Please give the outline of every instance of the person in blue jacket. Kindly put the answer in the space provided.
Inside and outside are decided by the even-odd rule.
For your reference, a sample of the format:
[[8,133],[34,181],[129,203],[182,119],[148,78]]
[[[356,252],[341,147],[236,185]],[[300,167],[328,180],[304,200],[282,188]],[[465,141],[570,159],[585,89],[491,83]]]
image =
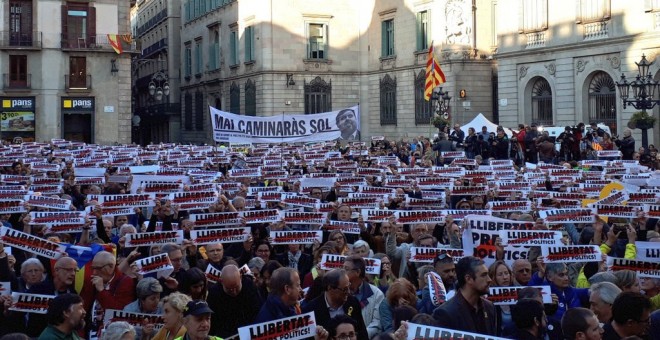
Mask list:
[[558,295],[558,310],[552,315],[548,315],[548,319],[552,322],[560,322],[563,315],[567,309],[575,307],[589,307],[589,288],[575,288],[570,286],[570,279],[568,275],[568,269],[565,263],[551,263],[545,264],[542,257],[537,258],[538,271],[532,275],[529,286],[544,285],[549,285],[553,294]]

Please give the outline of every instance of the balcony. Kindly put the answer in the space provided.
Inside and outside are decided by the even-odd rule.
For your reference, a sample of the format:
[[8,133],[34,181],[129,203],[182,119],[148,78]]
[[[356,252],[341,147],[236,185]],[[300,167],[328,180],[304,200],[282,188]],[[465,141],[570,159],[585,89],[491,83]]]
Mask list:
[[31,89],[31,74],[15,75],[17,74],[8,74],[4,73],[3,76],[3,90],[7,91],[11,91],[16,90],[16,91],[27,90]]
[[[116,53],[115,52],[109,41],[107,34],[90,35],[86,37],[81,37],[75,34],[71,33],[69,34],[61,34],[61,48],[64,50],[87,50]],[[118,39],[121,43],[125,53],[137,53],[141,50],[138,41],[134,40],[129,44],[118,37]]]
[[167,18],[167,9],[164,9],[155,16],[150,19],[144,24],[137,28],[137,35],[135,36],[141,36],[159,23],[163,20]]
[[92,79],[91,75],[83,75],[77,76],[65,75],[65,92],[90,92],[92,89]]
[[31,32],[22,32],[0,31],[0,49],[42,49],[42,32],[37,31]]
[[150,45],[143,50],[142,51],[141,58],[146,58],[163,49],[167,48],[168,44],[168,42],[167,38],[163,38],[155,43],[151,45]]

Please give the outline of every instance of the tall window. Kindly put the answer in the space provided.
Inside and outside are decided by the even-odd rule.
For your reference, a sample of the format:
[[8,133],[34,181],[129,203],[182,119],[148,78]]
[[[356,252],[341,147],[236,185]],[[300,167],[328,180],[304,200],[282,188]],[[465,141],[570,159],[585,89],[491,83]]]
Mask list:
[[62,46],[68,48],[87,48],[91,44],[96,43],[96,9],[85,4],[67,2],[67,5],[62,5]]
[[32,0],[27,1],[10,1],[10,15],[9,20],[10,38],[9,42],[11,46],[32,46]]
[[380,82],[380,121],[381,125],[397,125],[396,97],[396,79],[392,79],[388,73]]
[[9,87],[16,88],[24,88],[28,86],[27,77],[28,79],[27,70],[27,55],[9,55]]
[[239,62],[238,49],[239,51],[238,40],[238,31],[234,30],[230,32],[230,63],[230,67],[231,66],[237,65]]
[[520,0],[520,15],[519,30],[521,33],[526,32],[531,32],[544,30],[548,28],[547,11],[548,5],[546,0]]
[[552,89],[546,79],[538,77],[532,88],[532,121],[540,125],[553,125]]
[[308,54],[307,58],[312,59],[327,59],[327,25],[323,24],[315,23],[310,23],[308,26]]
[[239,85],[234,82],[233,81],[230,87],[230,112],[236,114],[240,114],[240,89]]
[[610,131],[614,134],[617,134],[616,103],[616,87],[612,78],[606,73],[606,72],[600,71],[594,75],[589,85],[588,102],[589,122],[594,121],[598,123],[603,123],[610,127]]
[[325,82],[325,81],[318,76],[309,83],[305,83],[304,87],[305,105],[305,113],[308,114],[327,112],[331,111],[331,96],[332,88],[331,84]]
[[192,48],[190,42],[185,43],[184,65],[184,76],[188,78],[191,77],[192,73]]
[[195,73],[197,77],[200,77],[202,73],[203,67],[202,45],[202,41],[203,40],[199,39],[195,41]]
[[426,101],[424,97],[425,84],[426,78],[425,74],[425,70],[421,70],[415,79],[414,89],[415,99],[415,124],[420,125],[426,125],[430,124],[431,114],[433,109],[432,100]]
[[190,93],[186,93],[184,97],[184,129],[187,130],[192,130],[193,128],[193,99],[191,94]]
[[245,46],[245,62],[254,61],[254,28],[253,26],[249,26],[245,28],[244,38]]
[[86,57],[70,57],[69,76],[69,89],[85,89],[88,87],[86,82],[87,78],[86,67]]
[[200,90],[195,93],[195,129],[199,131],[203,130],[204,121],[204,117],[206,117],[205,109],[204,96]]
[[382,22],[382,57],[394,56],[394,20],[390,19]]
[[577,15],[576,22],[581,23],[586,23],[606,20],[611,17],[611,7],[610,0],[578,0],[577,7]]
[[219,30],[216,26],[210,33],[209,56],[209,64],[208,70],[215,70],[220,68],[220,64],[219,60],[220,56],[220,34]]
[[416,27],[416,31],[417,51],[425,50],[429,47],[430,43],[431,32],[430,23],[430,10],[426,10],[417,13]]
[[245,115],[252,116],[256,116],[256,86],[254,82],[250,79],[248,79],[245,85]]

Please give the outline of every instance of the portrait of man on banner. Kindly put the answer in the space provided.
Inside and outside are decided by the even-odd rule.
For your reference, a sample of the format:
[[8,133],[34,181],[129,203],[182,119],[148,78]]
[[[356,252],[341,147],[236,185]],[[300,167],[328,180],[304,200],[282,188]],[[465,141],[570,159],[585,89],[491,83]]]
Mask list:
[[342,135],[337,139],[342,140],[360,140],[359,120],[355,112],[352,108],[348,108],[340,111],[339,112],[336,117],[336,124],[340,131]]

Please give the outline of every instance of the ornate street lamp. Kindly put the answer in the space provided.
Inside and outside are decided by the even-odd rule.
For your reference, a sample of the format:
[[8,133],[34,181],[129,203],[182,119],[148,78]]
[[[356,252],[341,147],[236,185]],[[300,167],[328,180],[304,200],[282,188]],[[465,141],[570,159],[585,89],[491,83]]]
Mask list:
[[[628,81],[623,73],[619,82],[615,82],[619,91],[624,110],[629,104],[636,109],[642,111],[642,117],[647,116],[646,111],[651,109],[660,104],[660,100],[654,98],[658,85],[658,81],[655,81],[649,70],[650,66],[654,63],[649,63],[644,54],[639,63],[635,63],[638,68],[638,74],[632,82]],[[647,130],[653,127],[653,124],[649,124],[647,120],[636,120],[636,128],[642,129],[642,145],[647,148],[648,142]],[[630,88],[632,88],[632,99],[630,96]]]
[[169,79],[167,75],[161,71],[159,71],[152,76],[151,81],[148,86],[149,94],[154,97],[156,101],[161,101],[163,98],[163,96],[169,96],[170,91],[170,87],[168,81]]
[[448,115],[449,103],[452,98],[448,95],[448,91],[442,91],[442,87],[436,87],[433,91],[431,99],[434,101],[434,109],[436,114],[442,115],[444,119],[448,119]]

